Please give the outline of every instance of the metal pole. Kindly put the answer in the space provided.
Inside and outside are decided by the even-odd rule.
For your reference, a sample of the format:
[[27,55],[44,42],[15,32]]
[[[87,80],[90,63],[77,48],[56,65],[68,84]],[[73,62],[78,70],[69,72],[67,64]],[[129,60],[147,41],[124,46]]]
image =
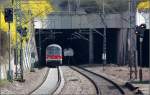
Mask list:
[[21,68],[20,66],[21,70],[21,82],[23,82],[24,81],[23,76],[23,51],[22,46],[23,40],[21,36],[21,43],[20,56],[20,64]]
[[41,35],[40,34],[41,30],[39,30],[39,64],[41,64],[41,36],[40,38]]
[[15,54],[14,58],[15,56],[15,71],[16,69],[15,73],[15,77],[17,80],[18,74],[18,66],[17,68],[18,62],[18,46],[17,37],[18,39],[17,35],[17,31],[14,33],[16,33],[15,37],[16,41]]
[[103,46],[103,71],[104,69],[105,71],[104,66],[107,62],[106,49],[106,39],[107,41],[106,36],[106,28],[104,28],[104,33]]
[[68,0],[68,9],[69,15],[71,11],[70,0]]
[[9,29],[8,31],[9,35],[9,69],[8,74],[9,72],[8,79],[10,81],[12,81],[11,68],[11,41],[10,28],[10,22],[8,23]]
[[17,55],[18,52],[16,47],[15,49],[15,62],[14,60],[15,64],[15,71],[16,69],[15,76],[16,80],[18,76],[17,71],[18,58],[18,53]]
[[134,35],[136,34],[133,34],[133,28],[135,25],[135,0],[129,0],[129,23],[130,21],[129,25],[130,23],[129,32],[128,38],[129,40],[129,45],[130,43],[129,47],[129,51],[128,56],[130,71],[130,79],[133,79],[133,74],[135,74],[135,79],[136,77],[136,67],[137,69],[135,60],[136,59],[135,54],[132,54],[136,52],[136,50],[135,45],[132,44],[136,43],[136,40]]
[[130,22],[130,26],[129,30],[130,28],[129,33],[130,45],[129,49],[130,48],[129,58],[128,61],[129,59],[130,71],[130,79],[133,79],[133,73],[135,76],[136,79],[137,77],[137,63],[138,65],[137,56],[137,50],[136,45],[137,41],[136,36],[134,32],[135,23],[136,21],[135,22],[136,14],[135,16],[136,12],[136,5],[138,1],[136,0],[129,0],[129,5],[128,3],[129,7],[129,16]]
[[[150,39],[150,11],[149,13],[149,41]],[[149,61],[149,77],[150,75],[150,59]],[[149,10],[150,8],[150,0],[149,1]],[[150,92],[150,85],[149,86],[149,94]],[[149,79],[149,84],[150,84],[150,80]],[[150,55],[150,50],[149,53]],[[150,44],[149,45],[150,47]]]
[[76,13],[79,11],[80,7],[80,0],[76,0],[76,7],[77,5],[76,9]]
[[89,64],[92,64],[93,62],[94,57],[93,52],[93,32],[90,28],[89,33]]
[[[1,53],[2,49],[1,45],[2,47],[1,38],[0,40],[0,56],[2,56]],[[0,20],[0,29],[1,27],[1,18]],[[1,62],[0,64],[0,73],[1,71]],[[0,12],[0,19],[1,17],[1,10]],[[0,32],[0,39],[1,37],[1,30]],[[0,80],[1,78],[1,72],[0,74]],[[1,7],[0,6],[0,8],[1,8]]]
[[144,80],[143,79],[142,68],[142,47],[143,39],[144,38],[140,37],[140,63],[139,76],[140,81]]
[[[103,60],[103,71],[104,69],[105,71],[104,66],[107,62],[106,48],[106,39],[107,41],[106,36],[107,36],[106,33],[106,27],[107,29],[106,24],[104,21],[104,33],[103,46],[103,52],[102,56]],[[104,19],[105,15],[105,9],[104,0],[102,0],[103,4],[103,20],[106,20]]]
[[40,29],[39,30],[39,66],[41,63],[41,29],[43,29],[43,21],[41,18],[42,24],[42,28]]
[[130,49],[131,45],[131,41],[130,43],[130,47],[129,44],[129,40],[131,37],[130,38],[131,30],[131,0],[129,0],[129,5],[128,3],[129,9],[129,25],[130,23],[128,34],[128,50],[130,50],[128,53],[128,58],[130,71],[130,79],[132,79],[132,72],[131,59],[129,56],[130,55],[129,52],[131,52],[131,47]]
[[18,71],[20,71],[20,67],[17,65],[20,65],[19,62],[20,64],[19,60],[20,62],[19,55],[19,42],[17,40],[18,39],[17,32],[17,27],[20,26],[21,26],[21,22],[22,20],[20,10],[21,12],[20,8],[21,10],[21,0],[15,0],[14,2],[13,0],[14,8],[14,9],[18,10],[15,12],[16,19],[16,51],[15,49],[16,53],[15,59],[16,69],[16,73],[15,71],[16,75],[16,79],[17,81],[19,74],[20,76],[20,72]]

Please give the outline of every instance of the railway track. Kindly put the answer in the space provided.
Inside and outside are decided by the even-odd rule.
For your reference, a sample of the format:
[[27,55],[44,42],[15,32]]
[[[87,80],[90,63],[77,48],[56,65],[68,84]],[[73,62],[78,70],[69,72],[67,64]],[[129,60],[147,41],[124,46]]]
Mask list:
[[42,95],[40,94],[47,95],[51,95],[55,93],[59,87],[61,83],[61,78],[60,67],[56,67],[58,68],[48,68],[47,73],[46,73],[44,78],[43,79],[42,83],[32,91],[28,94],[30,95]]
[[112,81],[106,78],[95,73],[81,67],[75,67],[71,66],[70,68],[78,72],[90,80],[94,85],[96,89],[97,95],[125,95],[125,93],[121,87]]

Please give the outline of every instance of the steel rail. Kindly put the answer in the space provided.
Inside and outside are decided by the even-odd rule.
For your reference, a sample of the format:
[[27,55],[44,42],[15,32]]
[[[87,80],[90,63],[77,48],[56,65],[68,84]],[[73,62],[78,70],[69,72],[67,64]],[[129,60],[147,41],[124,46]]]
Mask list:
[[[57,71],[57,77],[58,77],[56,85],[49,91],[48,89],[47,93],[48,91],[48,94],[52,95],[56,92],[59,87],[61,83],[61,79],[60,68],[58,67],[56,67]],[[48,77],[50,73],[50,69],[49,67],[42,81],[35,89],[28,93],[28,95],[31,95],[42,87],[42,86],[46,81],[47,80],[51,81],[52,80],[48,79]],[[49,85],[51,84],[46,84]],[[42,89],[44,89],[43,87]]]
[[48,68],[44,77],[43,78],[42,82],[34,89],[27,94],[28,95],[30,95],[40,87],[41,87],[41,86],[45,81],[46,80],[50,70],[50,68]]
[[89,77],[85,74],[84,74],[78,70],[71,66],[70,67],[71,69],[79,73],[88,79],[94,86],[96,90],[96,94],[98,95],[102,95],[100,90],[96,82]]
[[57,67],[58,75],[58,79],[57,84],[54,89],[52,93],[49,94],[54,95],[55,91],[56,92],[60,85],[62,80],[61,80],[60,67]]
[[[120,93],[121,95],[125,95],[125,93],[124,90],[117,84],[111,80],[103,76],[88,70],[82,67],[78,67],[76,66],[76,67],[70,67],[72,69],[80,73],[80,74],[84,75],[86,77],[89,79],[93,81],[92,83],[94,82],[94,84],[96,84],[95,86],[96,86],[96,90],[98,90],[98,92],[97,95],[106,95],[102,93],[102,89],[100,89],[100,87],[98,87],[98,84],[95,81],[93,77],[91,79],[88,74],[84,74],[84,72],[83,71],[87,72],[86,72],[96,76],[108,82],[108,83],[112,84],[114,87],[116,87]],[[83,70],[83,71],[80,70]],[[97,87],[98,87],[98,88]]]

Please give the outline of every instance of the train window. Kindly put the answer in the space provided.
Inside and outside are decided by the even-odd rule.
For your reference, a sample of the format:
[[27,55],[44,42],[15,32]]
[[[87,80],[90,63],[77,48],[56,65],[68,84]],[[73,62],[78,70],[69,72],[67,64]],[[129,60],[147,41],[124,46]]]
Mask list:
[[54,54],[60,54],[61,52],[59,48],[57,48],[59,47],[55,48],[54,52],[56,53]]
[[48,47],[47,50],[48,55],[54,55],[55,54],[60,55],[61,53],[61,49],[57,47],[51,46],[53,47]]

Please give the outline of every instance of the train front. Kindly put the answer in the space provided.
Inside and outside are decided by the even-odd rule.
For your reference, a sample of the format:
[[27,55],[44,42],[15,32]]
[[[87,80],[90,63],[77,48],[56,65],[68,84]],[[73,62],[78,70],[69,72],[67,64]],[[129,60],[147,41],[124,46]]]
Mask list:
[[62,65],[62,57],[63,59],[62,54],[62,50],[61,46],[60,46],[56,44],[53,44],[49,45],[46,49],[46,65],[49,66],[57,66]]

